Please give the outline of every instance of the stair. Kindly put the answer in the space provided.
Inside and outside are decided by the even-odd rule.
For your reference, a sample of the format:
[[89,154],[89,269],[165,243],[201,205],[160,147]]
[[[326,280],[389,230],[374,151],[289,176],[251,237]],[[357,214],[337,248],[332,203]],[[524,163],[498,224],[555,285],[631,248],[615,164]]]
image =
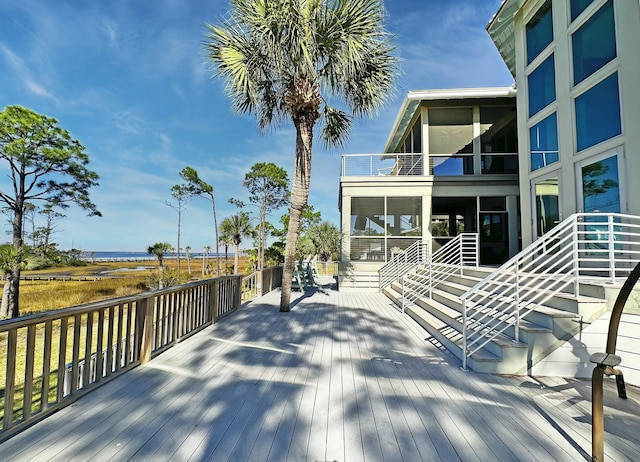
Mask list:
[[[512,326],[467,359],[467,366],[474,371],[485,373],[514,374],[524,374],[535,364],[555,350],[579,331],[582,321],[588,322],[596,318],[606,310],[606,303],[604,299],[593,296],[581,296],[577,300],[572,294],[561,292],[552,297],[521,320],[519,341],[515,341],[515,330]],[[432,289],[432,297],[425,296],[405,305],[404,311],[454,355],[462,360],[463,352],[462,324],[463,312],[462,303],[459,297],[493,271],[493,268],[465,267],[462,274],[451,275],[448,279]],[[419,267],[405,277],[405,287],[408,291],[412,287],[423,285],[427,276],[425,267]],[[382,290],[397,306],[402,307],[402,283],[394,282]],[[495,310],[490,306],[483,306],[480,311],[496,316]]]

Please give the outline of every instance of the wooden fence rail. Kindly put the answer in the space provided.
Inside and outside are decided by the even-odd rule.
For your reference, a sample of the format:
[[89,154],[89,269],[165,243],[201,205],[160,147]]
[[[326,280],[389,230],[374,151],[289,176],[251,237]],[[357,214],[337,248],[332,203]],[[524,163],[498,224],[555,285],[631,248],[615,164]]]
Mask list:
[[[234,275],[200,281],[141,294],[40,313],[11,320],[0,321],[0,404],[0,441],[5,440],[26,427],[67,405],[98,386],[130,369],[148,361],[154,356],[239,308],[242,302],[242,276]],[[277,269],[268,269],[269,286],[273,289],[273,281],[279,282]]]

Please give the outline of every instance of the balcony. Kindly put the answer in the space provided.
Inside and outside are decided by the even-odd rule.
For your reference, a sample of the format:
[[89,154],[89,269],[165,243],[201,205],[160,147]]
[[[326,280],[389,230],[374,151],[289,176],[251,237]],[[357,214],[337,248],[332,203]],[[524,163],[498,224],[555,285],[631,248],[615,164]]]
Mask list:
[[[337,293],[331,278],[319,279],[317,288],[292,294],[292,313],[279,313],[279,294],[277,290],[243,304],[241,308],[161,353],[145,364],[131,369],[0,444],[1,459],[8,461],[61,460],[230,460],[234,461],[375,460],[586,460],[590,451],[590,382],[572,379],[485,375],[460,370],[460,361],[441,349],[437,342],[399,312],[382,293]],[[640,418],[637,413],[640,391],[629,386],[627,401],[618,400],[614,381],[605,383],[604,403],[608,405],[605,444],[607,460],[640,460]]]
[[[419,153],[411,154],[396,153],[398,154],[348,154],[342,155],[341,176],[346,177],[360,176],[365,177],[423,176],[447,177],[470,176],[476,174],[473,154],[456,155],[448,154],[432,154],[428,156]],[[481,153],[480,158],[479,170],[477,174],[486,175],[518,175],[518,153]]]

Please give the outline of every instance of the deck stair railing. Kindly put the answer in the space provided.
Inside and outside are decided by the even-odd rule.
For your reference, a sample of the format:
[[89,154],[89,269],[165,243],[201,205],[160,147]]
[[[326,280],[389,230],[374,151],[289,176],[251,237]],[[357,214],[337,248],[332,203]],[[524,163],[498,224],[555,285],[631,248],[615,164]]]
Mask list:
[[449,279],[456,274],[462,274],[465,267],[473,266],[477,267],[479,263],[478,253],[479,243],[478,233],[461,233],[432,254],[422,266],[423,271],[412,273],[410,279],[403,275],[402,280],[402,311],[408,305],[423,297],[432,298],[432,289]]
[[466,369],[468,358],[504,332],[511,328],[514,341],[519,342],[521,319],[561,292],[568,293],[578,299],[581,281],[606,278],[610,283],[629,275],[640,258],[640,217],[620,214],[580,213],[569,217],[508,261],[461,296],[463,307],[463,368]]
[[381,291],[390,284],[395,281],[399,281],[403,276],[426,261],[428,249],[426,245],[420,240],[413,243],[403,251],[395,254],[379,271],[379,289]]

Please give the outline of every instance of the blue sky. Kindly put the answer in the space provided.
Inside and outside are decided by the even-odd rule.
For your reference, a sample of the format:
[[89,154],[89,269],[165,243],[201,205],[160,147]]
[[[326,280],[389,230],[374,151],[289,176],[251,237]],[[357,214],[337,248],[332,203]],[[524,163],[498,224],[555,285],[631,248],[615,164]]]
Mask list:
[[[104,217],[86,217],[82,210],[73,206],[59,222],[55,239],[63,249],[145,251],[148,245],[162,240],[177,245],[177,214],[165,205],[173,185],[181,182],[178,173],[186,164],[195,168],[204,180],[214,186],[219,221],[239,210],[226,201],[232,197],[246,200],[247,194],[241,183],[245,174],[255,162],[274,162],[292,173],[295,135],[290,123],[261,135],[252,116],[234,114],[224,93],[224,82],[214,79],[203,54],[204,23],[216,23],[229,8],[226,0],[5,0],[0,3],[0,107],[18,104],[59,120],[59,124],[86,146],[91,168],[100,175],[100,186],[92,189],[91,196]],[[405,94],[411,90],[511,85],[512,79],[484,28],[499,7],[502,0],[385,0],[388,13],[387,29],[395,35],[403,70],[394,95],[376,117],[357,121],[343,150],[325,151],[319,142],[314,146],[310,202],[324,219],[339,225],[338,194],[340,155],[344,153],[376,153],[382,150]],[[181,245],[199,251],[206,245],[215,246],[210,203],[198,198],[192,200],[183,214]],[[269,219],[276,224],[284,209]],[[6,177],[1,175],[0,188],[6,187]],[[5,219],[1,229],[9,230]]]

